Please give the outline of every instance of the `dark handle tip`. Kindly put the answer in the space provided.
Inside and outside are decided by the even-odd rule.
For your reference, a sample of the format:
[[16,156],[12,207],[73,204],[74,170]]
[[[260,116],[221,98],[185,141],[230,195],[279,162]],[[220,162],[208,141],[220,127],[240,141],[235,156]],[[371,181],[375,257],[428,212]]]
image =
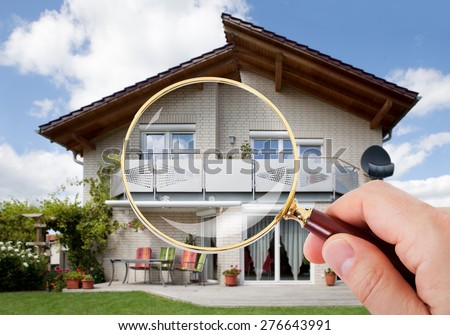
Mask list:
[[328,239],[331,236],[338,233],[347,233],[361,238],[373,244],[383,252],[403,277],[409,284],[409,285],[415,289],[415,275],[407,269],[405,265],[401,261],[395,251],[395,246],[386,242],[378,237],[369,230],[364,230],[360,229],[355,226],[346,223],[341,220],[326,214],[320,211],[313,209],[309,218],[305,224],[304,228],[305,228],[315,235],[324,240]]

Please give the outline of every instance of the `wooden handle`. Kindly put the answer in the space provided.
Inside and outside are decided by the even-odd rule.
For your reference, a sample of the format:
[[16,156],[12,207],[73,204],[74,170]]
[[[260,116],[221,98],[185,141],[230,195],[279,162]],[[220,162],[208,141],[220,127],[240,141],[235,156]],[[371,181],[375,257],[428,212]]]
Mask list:
[[380,239],[369,230],[363,230],[317,210],[313,209],[309,218],[306,222],[304,227],[312,233],[323,240],[327,239],[331,236],[338,233],[347,233],[361,238],[373,244],[381,250],[387,257],[407,282],[415,289],[415,275],[408,270],[398,257],[395,251],[395,246]]

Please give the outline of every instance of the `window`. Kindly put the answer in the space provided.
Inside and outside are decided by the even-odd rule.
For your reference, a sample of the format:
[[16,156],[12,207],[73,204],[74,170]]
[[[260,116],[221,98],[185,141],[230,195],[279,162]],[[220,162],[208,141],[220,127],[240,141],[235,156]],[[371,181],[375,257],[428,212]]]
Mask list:
[[[252,148],[254,152],[253,159],[292,159],[293,155],[292,144],[290,140],[286,139],[287,135],[281,132],[257,132],[253,131],[250,135],[253,135],[252,144]],[[296,142],[299,156],[309,160],[318,158],[322,156],[322,144],[323,140],[319,139],[297,139]],[[274,136],[280,136],[277,138],[263,137],[265,133],[270,136],[273,133],[278,133]]]
[[175,133],[173,134],[169,134],[170,142],[170,149],[172,149],[176,152],[177,151],[181,151],[191,153],[193,153],[194,149],[194,134],[192,133]]
[[169,133],[157,134],[149,133],[145,134],[144,146],[143,150],[146,154],[148,158],[154,157],[161,158],[165,154],[169,154],[171,159],[176,159],[187,158],[188,155],[194,153],[194,133]]
[[279,140],[271,139],[255,139],[253,141],[254,159],[274,159],[278,158],[279,146]]
[[195,125],[161,125],[146,126],[143,128],[147,131],[142,132],[142,149],[147,159],[157,158],[161,158],[165,155],[169,155],[170,159],[182,159],[187,158],[189,154],[193,154],[195,146]]
[[148,158],[151,158],[153,154],[161,154],[163,153],[165,148],[166,148],[165,141],[165,134],[146,134],[145,137],[144,149],[143,151],[148,154]]

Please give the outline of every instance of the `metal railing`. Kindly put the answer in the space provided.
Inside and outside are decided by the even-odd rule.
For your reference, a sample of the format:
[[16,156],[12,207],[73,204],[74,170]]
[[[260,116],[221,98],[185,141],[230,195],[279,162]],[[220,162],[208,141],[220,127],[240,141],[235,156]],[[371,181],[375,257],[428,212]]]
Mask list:
[[[255,193],[280,192],[286,192],[291,189],[294,173],[294,161],[287,159],[285,161],[277,159],[208,159],[199,155],[188,155],[184,158],[160,157],[154,156],[149,159],[134,159],[128,160],[125,172],[130,191],[139,193],[176,192],[180,193],[187,192],[191,193],[202,192],[214,193],[223,192],[251,192]],[[300,166],[298,182],[296,188],[297,192],[330,192],[343,194],[359,186],[359,181],[357,168],[341,160],[323,157],[300,158]],[[118,196],[124,192],[121,171],[111,175],[111,197]]]

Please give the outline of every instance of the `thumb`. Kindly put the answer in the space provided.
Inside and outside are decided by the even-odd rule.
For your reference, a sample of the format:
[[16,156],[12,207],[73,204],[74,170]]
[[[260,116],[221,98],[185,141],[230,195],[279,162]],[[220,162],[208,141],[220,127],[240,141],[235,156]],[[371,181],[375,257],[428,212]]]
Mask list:
[[369,311],[374,314],[429,314],[427,307],[418,297],[415,291],[406,282],[383,253],[376,247],[372,244],[364,240],[354,236],[346,234],[337,234],[327,239],[322,250],[324,259],[329,265],[338,275],[351,289],[354,294]]

